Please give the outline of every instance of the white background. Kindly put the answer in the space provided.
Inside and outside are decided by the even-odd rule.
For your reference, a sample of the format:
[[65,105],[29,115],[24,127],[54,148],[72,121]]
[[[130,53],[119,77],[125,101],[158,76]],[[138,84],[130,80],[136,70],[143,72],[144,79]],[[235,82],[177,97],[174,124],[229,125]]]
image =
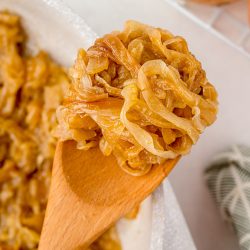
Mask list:
[[209,163],[212,156],[226,147],[234,143],[250,143],[250,60],[224,42],[214,36],[176,10],[165,1],[159,0],[63,0],[76,12],[85,19],[88,24],[98,35],[102,35],[116,29],[121,29],[124,21],[128,19],[135,19],[149,24],[158,26],[169,29],[175,34],[182,35],[189,41],[191,51],[202,61],[210,81],[214,83],[219,93],[220,109],[218,120],[215,125],[208,129],[197,144],[193,149],[190,155],[182,159],[180,163],[172,173],[170,179],[188,224],[197,247],[200,250],[234,250],[238,249],[236,238],[232,230],[227,224],[222,221],[218,209],[210,196],[204,181],[203,172],[205,168]]

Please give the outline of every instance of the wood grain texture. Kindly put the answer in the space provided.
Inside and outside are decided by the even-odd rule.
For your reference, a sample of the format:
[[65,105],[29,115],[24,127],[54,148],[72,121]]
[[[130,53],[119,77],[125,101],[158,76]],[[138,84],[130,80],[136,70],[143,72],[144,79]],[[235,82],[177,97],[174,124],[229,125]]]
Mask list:
[[250,26],[250,0],[248,0],[248,22]]
[[217,5],[227,4],[228,3],[237,1],[239,0],[191,0],[191,1],[200,3],[204,4]]
[[52,174],[52,180],[48,204],[40,242],[39,246],[39,250],[61,250],[84,249],[113,224],[147,197],[162,181],[169,173],[178,161],[178,159],[168,161],[162,166],[154,166],[147,175],[139,177],[134,177],[121,170],[117,164],[116,159],[112,156],[107,157],[102,154],[100,150],[96,148],[86,151],[77,150],[74,142],[71,141],[58,143],[55,156]]

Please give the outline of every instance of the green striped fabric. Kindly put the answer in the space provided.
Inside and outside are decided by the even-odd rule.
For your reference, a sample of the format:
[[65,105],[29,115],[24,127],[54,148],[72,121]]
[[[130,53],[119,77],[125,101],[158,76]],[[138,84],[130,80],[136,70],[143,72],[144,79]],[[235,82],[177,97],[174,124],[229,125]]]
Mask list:
[[212,194],[219,206],[222,215],[224,219],[232,223],[238,237],[240,246],[242,250],[250,250],[250,148],[245,146],[234,146],[229,150],[220,154],[213,160],[211,164],[206,170],[205,174],[208,186]]

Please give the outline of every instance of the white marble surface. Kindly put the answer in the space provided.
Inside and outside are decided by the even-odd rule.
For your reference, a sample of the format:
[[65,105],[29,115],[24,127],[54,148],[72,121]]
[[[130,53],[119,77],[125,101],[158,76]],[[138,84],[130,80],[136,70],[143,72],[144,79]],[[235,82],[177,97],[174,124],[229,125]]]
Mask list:
[[219,92],[220,108],[219,118],[215,125],[207,130],[198,143],[193,149],[191,154],[183,159],[175,170],[171,174],[170,179],[197,247],[200,250],[234,250],[238,249],[236,238],[232,230],[222,221],[217,208],[209,194],[203,178],[203,171],[213,155],[228,145],[235,143],[250,143],[250,121],[249,112],[250,100],[249,96],[250,88],[250,75],[249,73],[250,63],[249,59],[234,49],[228,44],[211,34],[169,5],[167,1],[159,0],[74,0],[64,0],[80,15],[81,15],[99,36],[115,29],[121,29],[123,22],[128,19],[135,19],[149,24],[167,28],[173,32],[182,35],[187,38],[191,49],[203,63],[203,65],[207,72],[209,80],[214,83]]

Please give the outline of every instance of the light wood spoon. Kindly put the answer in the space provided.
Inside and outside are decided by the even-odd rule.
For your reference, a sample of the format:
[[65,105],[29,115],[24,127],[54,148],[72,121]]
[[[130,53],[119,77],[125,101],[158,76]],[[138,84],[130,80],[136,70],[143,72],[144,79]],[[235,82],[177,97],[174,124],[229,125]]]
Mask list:
[[59,142],[56,150],[52,174],[52,180],[47,209],[39,246],[39,250],[62,250],[85,249],[99,236],[120,218],[130,211],[147,197],[163,180],[169,173],[175,165],[179,158],[167,161],[163,166],[154,166],[150,172],[144,176],[138,177],[131,176],[120,169],[114,156],[105,157],[97,147],[87,151],[77,150],[74,142],[69,141],[67,142]]

